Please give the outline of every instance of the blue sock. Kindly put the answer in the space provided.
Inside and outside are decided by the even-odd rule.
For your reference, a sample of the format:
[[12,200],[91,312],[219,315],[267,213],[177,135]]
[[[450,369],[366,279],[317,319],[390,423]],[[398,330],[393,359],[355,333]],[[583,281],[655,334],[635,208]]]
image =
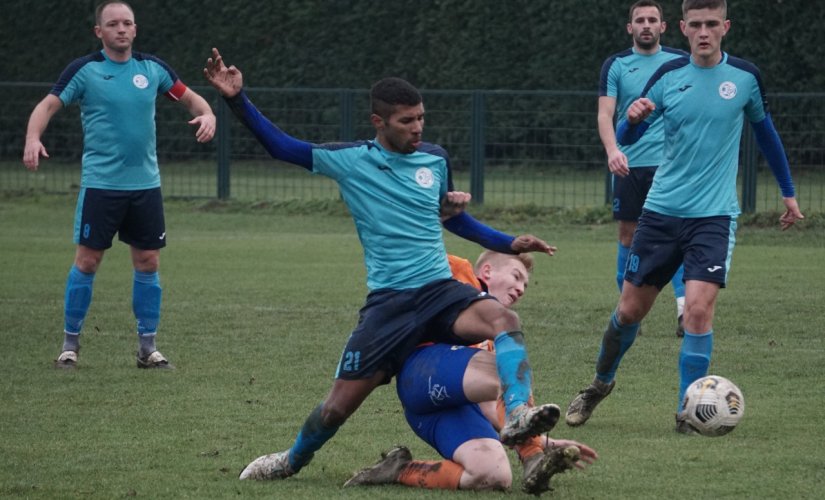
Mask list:
[[674,275],[671,281],[674,291],[674,296],[677,298],[685,296],[685,285],[683,280],[684,276],[684,268],[682,264],[680,266]]
[[332,438],[340,426],[330,428],[324,427],[321,418],[321,413],[322,405],[318,405],[311,413],[306,420],[293,445],[290,449],[289,456],[289,465],[296,473],[313,458],[314,452],[320,449],[328,440]]
[[519,331],[513,331],[499,333],[494,339],[497,370],[504,393],[503,397],[507,416],[517,407],[528,402],[531,391],[531,368],[527,359],[523,333]]
[[138,335],[142,336],[148,334],[152,335],[156,334],[160,316],[161,301],[162,291],[160,286],[159,277],[157,272],[146,273],[134,270],[133,297],[132,305],[134,314],[137,320],[137,329]]
[[602,343],[596,366],[596,378],[602,382],[609,383],[613,381],[618,367],[623,356],[634,342],[639,328],[639,323],[624,325],[619,324],[615,310],[612,315],[608,326],[604,334]]
[[713,345],[713,330],[703,334],[694,334],[686,331],[682,343],[679,360],[680,381],[678,411],[682,410],[682,401],[687,388],[691,383],[700,378],[707,375],[710,362]]
[[64,331],[75,336],[79,335],[89,308],[91,302],[95,273],[83,273],[73,264],[68,275],[65,292],[64,305]]
[[616,279],[619,291],[621,292],[623,288],[624,275],[630,249],[630,247],[624,246],[619,241],[618,246],[617,256]]

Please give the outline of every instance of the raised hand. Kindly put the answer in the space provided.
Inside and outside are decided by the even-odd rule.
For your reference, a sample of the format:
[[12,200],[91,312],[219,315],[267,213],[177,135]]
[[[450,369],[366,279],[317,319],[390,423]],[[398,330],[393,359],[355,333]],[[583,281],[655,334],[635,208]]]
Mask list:
[[225,97],[234,97],[241,91],[243,84],[242,72],[234,66],[226,67],[222,58],[217,48],[212,48],[212,57],[208,58],[203,72],[206,79],[215,88]]

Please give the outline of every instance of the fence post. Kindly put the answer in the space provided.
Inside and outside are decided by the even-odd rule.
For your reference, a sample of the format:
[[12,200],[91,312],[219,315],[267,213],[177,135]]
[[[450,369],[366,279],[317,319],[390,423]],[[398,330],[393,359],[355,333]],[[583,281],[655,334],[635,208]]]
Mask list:
[[485,109],[484,94],[480,91],[474,91],[472,95],[472,100],[470,150],[470,192],[472,196],[472,201],[480,205],[484,203],[484,173],[485,151]]
[[217,115],[217,194],[219,199],[224,200],[229,199],[230,195],[230,164],[231,148],[230,141],[231,137],[230,130],[230,123],[228,106],[222,98],[218,100]]
[[351,89],[341,89],[340,94],[340,108],[341,122],[339,134],[339,137],[342,142],[349,142],[354,140],[354,91]]
[[750,124],[746,122],[743,130],[744,138],[743,136],[742,161],[741,165],[742,173],[742,179],[741,208],[744,213],[754,213],[756,208],[757,174],[757,145]]

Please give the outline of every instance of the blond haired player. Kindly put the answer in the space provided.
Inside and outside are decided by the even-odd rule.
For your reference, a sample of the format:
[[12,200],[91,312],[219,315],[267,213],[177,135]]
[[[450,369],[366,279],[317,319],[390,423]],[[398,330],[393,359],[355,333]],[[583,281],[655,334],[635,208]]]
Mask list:
[[[347,482],[346,486],[396,483],[414,487],[446,489],[509,489],[512,483],[512,473],[506,452],[499,439],[497,429],[503,425],[504,413],[500,398],[500,382],[496,372],[494,348],[491,342],[486,341],[470,347],[432,343],[419,346],[406,361],[397,377],[397,390],[409,425],[418,436],[440,453],[444,460],[436,461],[413,460],[407,447],[398,446],[387,452],[377,464],[359,472]],[[510,255],[485,250],[479,257],[474,267],[468,260],[450,255],[449,260],[454,278],[469,284],[491,295],[508,308],[514,306],[525,293],[533,266],[533,257],[528,254]],[[596,452],[587,446],[574,441],[551,439],[545,436],[537,436],[515,448],[524,466],[522,489],[528,493],[538,494],[548,490],[552,475],[575,466],[582,467],[598,458]]]

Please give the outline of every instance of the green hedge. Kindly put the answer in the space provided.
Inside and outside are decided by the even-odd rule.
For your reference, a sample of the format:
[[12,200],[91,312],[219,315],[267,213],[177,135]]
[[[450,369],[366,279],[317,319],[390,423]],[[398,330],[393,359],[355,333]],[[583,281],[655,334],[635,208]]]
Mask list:
[[[133,0],[138,28],[137,50],[154,53],[169,62],[188,84],[202,84],[200,71],[212,45],[220,47],[230,62],[241,67],[250,85],[276,87],[335,87],[366,88],[377,78],[391,74],[406,77],[423,89],[508,89],[595,90],[603,58],[630,45],[625,26],[629,1],[601,0],[397,0],[386,2],[359,0],[283,0],[252,2],[219,0],[180,1]],[[762,70],[768,90],[790,92],[821,91],[825,86],[825,51],[821,29],[825,22],[825,2],[796,0],[730,0],[729,15],[733,23],[724,46],[731,53],[754,61]],[[26,0],[5,0],[0,18],[0,81],[30,81],[53,82],[69,61],[100,47],[92,31],[94,1],[33,2]],[[664,0],[665,16],[671,23],[663,42],[685,49],[684,38],[679,31],[680,1]]]

